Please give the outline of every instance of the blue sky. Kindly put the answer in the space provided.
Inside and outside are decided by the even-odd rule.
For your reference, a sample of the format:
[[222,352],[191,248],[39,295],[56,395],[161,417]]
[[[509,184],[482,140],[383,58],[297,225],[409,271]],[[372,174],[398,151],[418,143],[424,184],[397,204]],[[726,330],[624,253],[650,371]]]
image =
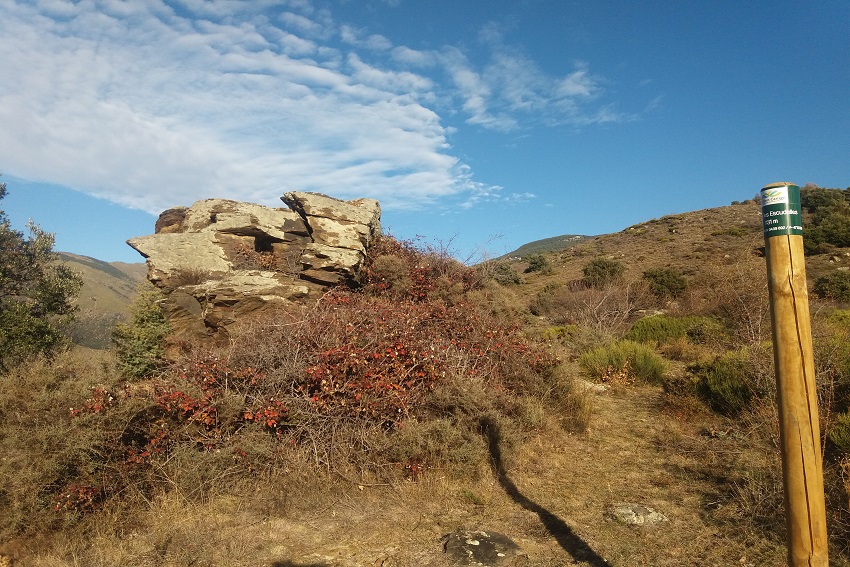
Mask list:
[[462,260],[497,256],[530,241],[562,234],[603,234],[667,214],[724,205],[752,197],[768,182],[787,181],[845,188],[850,184],[850,4],[845,0],[754,2],[727,1],[413,0],[50,0],[27,2],[0,0],[0,166],[10,194],[0,205],[19,228],[30,218],[57,235],[57,248],[110,261],[142,261],[123,241],[152,231],[158,212],[213,196],[280,206],[279,196],[290,190],[318,191],[343,199],[370,197],[382,202],[384,227],[399,238],[424,237],[450,246]]

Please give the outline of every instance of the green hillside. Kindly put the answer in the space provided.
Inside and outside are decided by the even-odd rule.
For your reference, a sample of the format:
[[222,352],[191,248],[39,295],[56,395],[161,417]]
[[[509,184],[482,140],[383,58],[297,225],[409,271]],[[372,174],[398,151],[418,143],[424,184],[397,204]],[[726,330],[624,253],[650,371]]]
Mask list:
[[501,257],[506,258],[523,257],[532,254],[564,250],[594,237],[582,235],[572,235],[568,234],[543,239],[530,242],[523,245],[511,252]]
[[89,257],[63,252],[59,252],[61,259],[82,275],[84,284],[77,300],[80,309],[70,330],[73,341],[79,345],[97,349],[110,348],[111,328],[127,314],[127,309],[137,291],[138,287],[146,281],[147,266],[143,263],[106,262]]

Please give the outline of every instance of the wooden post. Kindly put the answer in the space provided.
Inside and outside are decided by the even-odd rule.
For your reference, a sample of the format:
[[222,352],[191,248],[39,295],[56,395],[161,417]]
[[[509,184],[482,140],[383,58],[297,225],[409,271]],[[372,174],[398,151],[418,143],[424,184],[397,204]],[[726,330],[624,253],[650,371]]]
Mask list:
[[789,567],[828,567],[826,520],[820,432],[804,257],[799,186],[785,182],[770,184],[761,190],[761,201],[768,276],[783,471]]

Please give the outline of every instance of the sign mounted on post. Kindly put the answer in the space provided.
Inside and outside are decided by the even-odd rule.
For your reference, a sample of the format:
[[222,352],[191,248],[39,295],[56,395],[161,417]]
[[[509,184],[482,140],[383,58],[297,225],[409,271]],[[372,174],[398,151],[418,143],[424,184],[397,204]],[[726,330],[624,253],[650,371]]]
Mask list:
[[793,184],[774,184],[761,189],[761,205],[763,225],[763,230],[765,238],[782,235],[802,235],[802,221],[800,201],[800,188]]
[[818,402],[806,281],[804,250],[800,212],[800,188],[794,184],[782,182],[768,185],[761,190],[761,200],[772,329],[785,500],[789,567],[829,567]]

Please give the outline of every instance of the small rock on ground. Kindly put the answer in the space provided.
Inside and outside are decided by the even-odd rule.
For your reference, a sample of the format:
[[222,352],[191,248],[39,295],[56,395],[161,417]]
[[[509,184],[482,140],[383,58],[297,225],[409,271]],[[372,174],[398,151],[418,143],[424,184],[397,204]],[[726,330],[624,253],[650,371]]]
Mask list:
[[484,566],[515,566],[526,565],[528,559],[517,544],[505,535],[496,532],[480,530],[476,531],[460,531],[444,536],[444,551],[459,565]]
[[640,504],[632,503],[615,503],[608,507],[606,511],[606,515],[611,518],[624,524],[631,525],[650,525],[667,522],[668,518],[663,514],[649,507]]

